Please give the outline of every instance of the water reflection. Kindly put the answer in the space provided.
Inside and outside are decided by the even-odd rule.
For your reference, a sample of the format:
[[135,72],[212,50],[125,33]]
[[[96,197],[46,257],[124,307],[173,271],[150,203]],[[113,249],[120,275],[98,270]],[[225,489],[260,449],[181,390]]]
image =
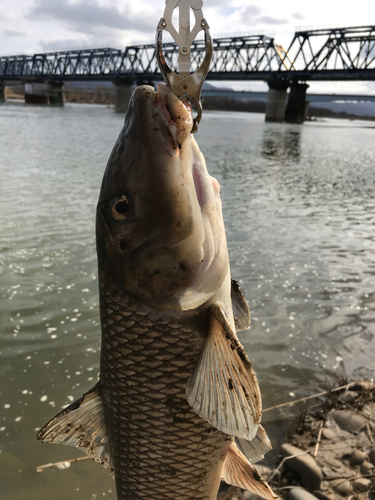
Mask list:
[[290,160],[297,162],[301,154],[301,127],[290,128],[292,127],[282,124],[268,124],[264,129],[262,144],[262,156],[267,159],[274,159],[282,162]]

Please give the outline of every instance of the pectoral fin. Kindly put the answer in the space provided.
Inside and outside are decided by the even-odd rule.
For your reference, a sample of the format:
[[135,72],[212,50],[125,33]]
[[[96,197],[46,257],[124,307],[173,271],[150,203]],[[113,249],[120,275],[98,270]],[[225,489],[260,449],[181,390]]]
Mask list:
[[244,330],[249,327],[251,321],[250,317],[250,313],[248,305],[240,289],[237,281],[232,279],[231,284],[231,296],[233,312],[236,327],[237,331]]
[[273,448],[265,430],[261,424],[258,428],[257,434],[251,442],[241,439],[236,439],[236,443],[241,452],[243,453],[250,463],[254,464],[263,459],[265,454]]
[[42,428],[38,433],[37,438],[45,442],[77,447],[83,451],[91,458],[97,462],[101,463],[106,468],[113,469],[113,467],[105,425],[102,403],[96,385],[92,390],[86,393],[79,399],[60,412],[46,424]]
[[220,305],[212,305],[209,311],[209,331],[197,365],[188,382],[186,392],[187,400],[195,411],[212,425],[225,433],[251,441],[256,435],[261,420],[261,397],[256,375],[248,358],[242,346],[233,332]]
[[252,492],[268,500],[275,500],[277,497],[265,480],[249,462],[246,458],[240,451],[234,443],[232,443],[229,448],[225,459],[222,478],[226,483]]

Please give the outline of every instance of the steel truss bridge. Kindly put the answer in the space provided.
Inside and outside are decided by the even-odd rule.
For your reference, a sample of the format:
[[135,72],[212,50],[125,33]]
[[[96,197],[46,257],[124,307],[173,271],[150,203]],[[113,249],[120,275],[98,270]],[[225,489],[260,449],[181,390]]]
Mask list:
[[[235,36],[215,39],[213,55],[208,80],[268,80],[276,78],[292,81],[323,80],[375,80],[375,26],[368,26],[297,31],[287,50],[275,43],[274,39],[265,35]],[[69,51],[28,55],[0,57],[0,81],[15,80],[27,81],[110,80],[116,82],[148,82],[161,78],[155,55],[155,44],[126,47],[124,51],[111,48]],[[205,53],[204,40],[196,40],[191,47],[192,71],[197,69]],[[178,66],[178,47],[173,43],[165,43],[163,47],[165,57],[170,66],[176,70]]]

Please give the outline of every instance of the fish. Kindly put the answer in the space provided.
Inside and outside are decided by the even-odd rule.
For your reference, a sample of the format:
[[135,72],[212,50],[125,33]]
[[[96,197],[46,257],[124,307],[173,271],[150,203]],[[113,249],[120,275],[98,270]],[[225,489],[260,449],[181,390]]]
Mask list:
[[[156,91],[148,85],[137,87],[133,93],[123,127],[110,155],[104,175],[97,207],[96,224],[100,310],[102,333],[99,381],[93,388],[59,413],[40,429],[37,437],[44,442],[76,446],[95,461],[114,472],[118,500],[215,500],[221,481],[252,491],[269,500],[278,498],[253,465],[272,447],[261,421],[262,406],[260,390],[255,371],[235,332],[248,328],[250,321],[248,305],[237,283],[231,277],[219,182],[208,173],[204,157],[191,133],[193,119],[190,103],[179,99],[166,84],[159,84]],[[247,441],[246,456],[240,450],[241,439]]]

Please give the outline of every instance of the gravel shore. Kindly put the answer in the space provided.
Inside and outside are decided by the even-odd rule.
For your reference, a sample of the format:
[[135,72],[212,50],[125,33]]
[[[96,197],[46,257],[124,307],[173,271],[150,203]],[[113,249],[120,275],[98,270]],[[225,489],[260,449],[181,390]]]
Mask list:
[[[262,474],[279,497],[286,500],[340,500],[344,498],[351,500],[375,500],[375,385],[367,380],[351,384],[344,390],[329,393],[326,400],[318,410],[303,412],[296,421],[293,432],[286,442],[281,445],[278,458],[274,468],[263,465],[266,461],[256,465],[257,470]],[[230,487],[219,493],[218,500],[255,500],[260,498],[249,492],[245,492],[237,488]]]

